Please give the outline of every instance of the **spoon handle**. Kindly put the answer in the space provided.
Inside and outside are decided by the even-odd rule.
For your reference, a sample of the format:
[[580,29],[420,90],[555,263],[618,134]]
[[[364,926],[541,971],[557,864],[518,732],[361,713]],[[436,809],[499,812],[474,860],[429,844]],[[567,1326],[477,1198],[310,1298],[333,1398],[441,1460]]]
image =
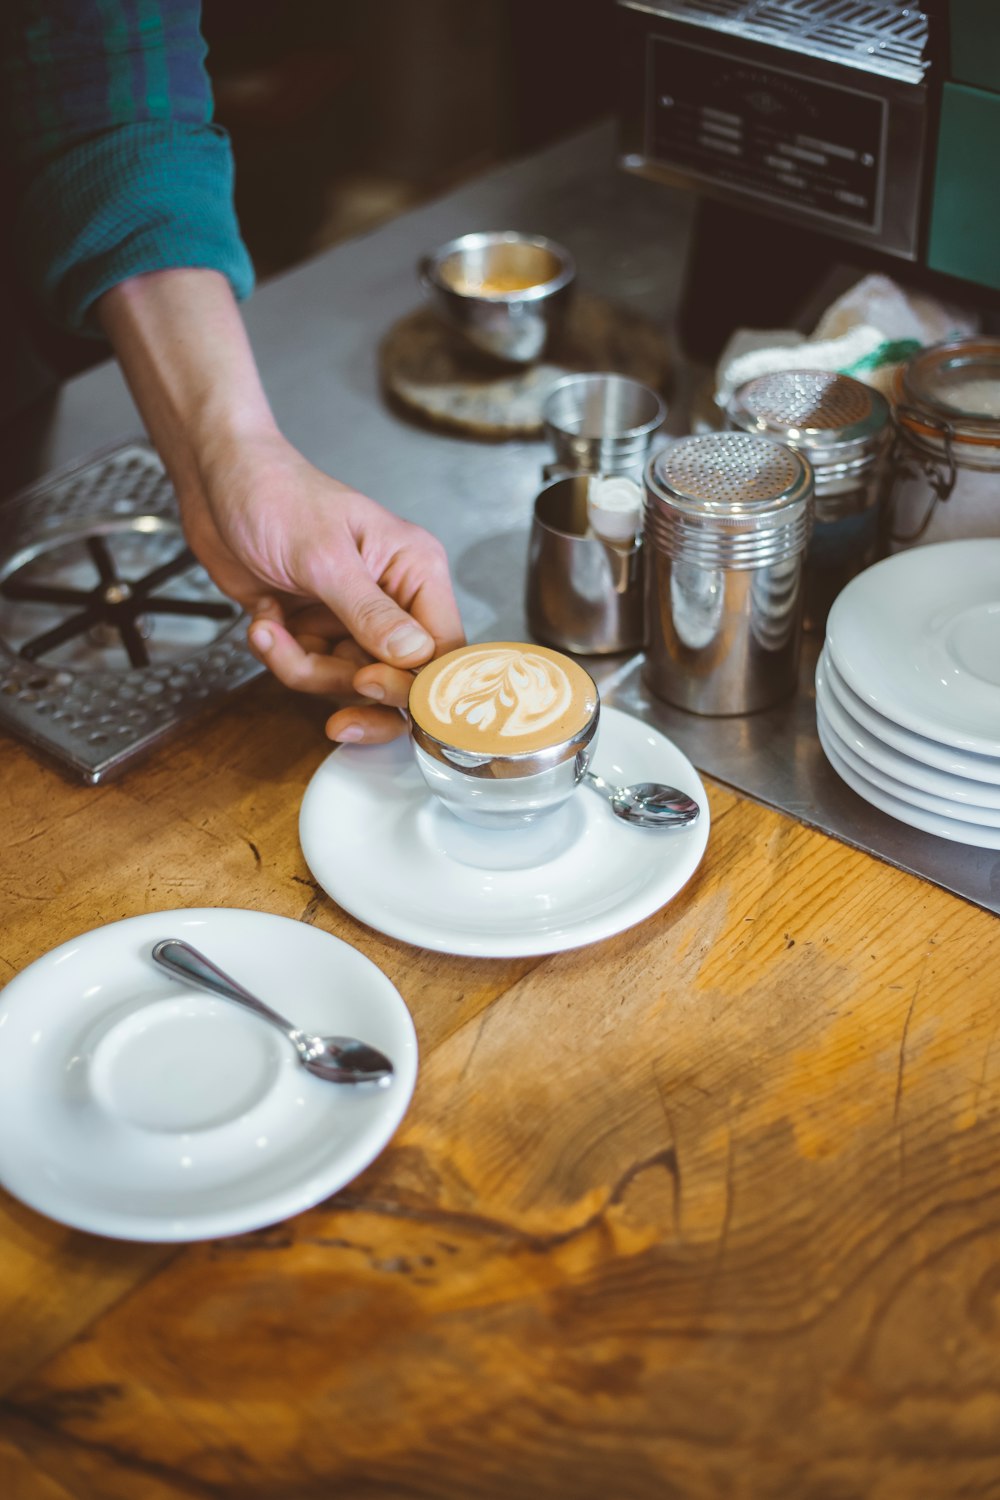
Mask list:
[[151,952],[154,961],[173,975],[195,986],[244,1006],[282,1030],[288,1037],[297,1031],[288,1021],[249,992],[192,946],[181,940],[167,939],[155,944]]
[[585,769],[583,773],[583,779],[599,791],[607,795],[613,795],[617,790],[617,788],[608,783],[603,777],[589,769]]

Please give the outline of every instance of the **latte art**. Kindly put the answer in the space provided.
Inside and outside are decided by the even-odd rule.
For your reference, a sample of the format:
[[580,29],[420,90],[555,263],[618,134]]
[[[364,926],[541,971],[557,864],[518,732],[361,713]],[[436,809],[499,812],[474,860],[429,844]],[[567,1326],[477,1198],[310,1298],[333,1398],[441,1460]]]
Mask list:
[[597,719],[598,699],[596,688],[587,671],[564,655],[541,645],[505,641],[459,647],[419,671],[410,690],[409,710],[412,723],[441,744],[480,756],[516,758],[571,741]]
[[437,676],[428,696],[429,711],[443,724],[452,727],[458,719],[482,732],[512,740],[543,731],[558,722],[571,704],[572,692],[567,673],[557,662],[532,652],[492,648],[461,656]]

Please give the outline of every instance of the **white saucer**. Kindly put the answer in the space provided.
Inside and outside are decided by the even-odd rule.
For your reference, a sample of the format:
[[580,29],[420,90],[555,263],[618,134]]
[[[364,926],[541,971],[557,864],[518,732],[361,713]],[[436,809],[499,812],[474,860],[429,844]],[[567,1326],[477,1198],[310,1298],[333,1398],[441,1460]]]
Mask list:
[[1000,538],[952,541],[913,548],[879,562],[854,578],[835,600],[827,622],[826,649],[848,686],[881,714],[916,733],[961,749],[991,756],[1000,756]]
[[379,931],[424,948],[485,958],[544,954],[593,943],[636,924],[670,900],[695,872],[707,843],[710,818],[704,786],[688,759],[663,735],[614,708],[603,707],[593,768],[611,782],[655,780],[678,786],[701,804],[699,821],[687,829],[654,831],[624,825],[603,798],[582,786],[566,805],[528,829],[498,832],[462,824],[429,795],[406,739],[381,747],[343,747],[329,755],[309,782],[300,813],[300,843],[314,877],[345,910]]
[[821,745],[830,764],[845,783],[861,797],[875,807],[909,826],[961,844],[992,849],[1000,849],[1000,830],[985,828],[938,815],[916,807],[892,795],[878,787],[851,767],[837,749],[821,715],[817,715],[817,726]]
[[816,693],[817,713],[823,713],[828,726],[849,751],[856,755],[878,785],[880,775],[887,779],[886,790],[912,799],[931,810],[1000,828],[1000,787],[951,775],[908,758],[874,737],[851,715],[832,690],[826,662],[821,655],[816,672]]
[[[418,1051],[410,1014],[394,986],[374,964],[337,938],[292,920],[259,912],[209,908],[153,913],[114,923],[67,942],[31,964],[0,994],[0,1184],[25,1203],[60,1222],[109,1237],[150,1241],[186,1241],[230,1235],[267,1225],[309,1208],[347,1184],[383,1150],[404,1115],[415,1084]],[[396,1072],[388,1087],[331,1085],[307,1073],[278,1031],[235,1005],[186,988],[156,967],[148,955],[154,942],[169,935],[184,938],[308,1031],[359,1036],[387,1053]]]
[[985,833],[992,833],[1000,841],[1000,814],[996,810],[971,808],[934,796],[903,782],[873,766],[857,753],[850,742],[840,735],[825,714],[821,705],[817,703],[817,724],[846,764],[876,788],[913,807],[970,825]]
[[1000,788],[1000,758],[960,751],[897,725],[871,708],[843,681],[825,647],[821,654],[818,675],[821,670],[830,694],[853,721],[862,726],[879,741],[911,759],[951,775]]

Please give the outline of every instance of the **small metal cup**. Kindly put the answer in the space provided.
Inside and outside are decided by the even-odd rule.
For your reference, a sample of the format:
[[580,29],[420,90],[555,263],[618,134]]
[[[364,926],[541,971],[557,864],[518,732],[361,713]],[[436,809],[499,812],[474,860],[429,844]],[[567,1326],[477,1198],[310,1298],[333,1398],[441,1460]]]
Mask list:
[[602,655],[640,649],[644,635],[642,542],[639,536],[630,545],[608,543],[589,531],[587,499],[591,480],[597,476],[577,474],[552,480],[536,497],[529,546],[526,594],[526,608],[530,632],[543,643],[578,654]]
[[664,421],[667,406],[654,390],[640,382],[614,373],[570,375],[553,384],[543,404],[543,426],[555,453],[557,466],[569,472],[630,476],[641,484],[644,464],[653,434]]
[[564,315],[575,276],[575,264],[569,252],[552,240],[507,231],[467,234],[446,243],[419,262],[418,275],[426,296],[445,320],[479,350],[505,361],[528,365],[541,357],[551,332]]

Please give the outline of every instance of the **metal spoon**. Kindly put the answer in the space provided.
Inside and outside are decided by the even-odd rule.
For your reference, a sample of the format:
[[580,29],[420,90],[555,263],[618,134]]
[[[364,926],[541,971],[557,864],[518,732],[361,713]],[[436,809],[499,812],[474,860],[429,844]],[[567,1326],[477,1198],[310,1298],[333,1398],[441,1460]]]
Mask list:
[[588,770],[584,772],[584,782],[606,797],[616,815],[624,821],[633,825],[648,828],[674,828],[690,825],[696,821],[700,813],[699,804],[679,789],[654,782],[645,782],[625,787],[614,786],[597,774]]
[[388,1058],[374,1047],[354,1038],[342,1036],[311,1036],[303,1032],[250,993],[194,948],[182,940],[166,939],[155,944],[152,950],[153,960],[176,978],[245,1007],[275,1026],[287,1036],[295,1048],[304,1067],[324,1080],[342,1083],[367,1083],[388,1084],[393,1074],[393,1067]]

